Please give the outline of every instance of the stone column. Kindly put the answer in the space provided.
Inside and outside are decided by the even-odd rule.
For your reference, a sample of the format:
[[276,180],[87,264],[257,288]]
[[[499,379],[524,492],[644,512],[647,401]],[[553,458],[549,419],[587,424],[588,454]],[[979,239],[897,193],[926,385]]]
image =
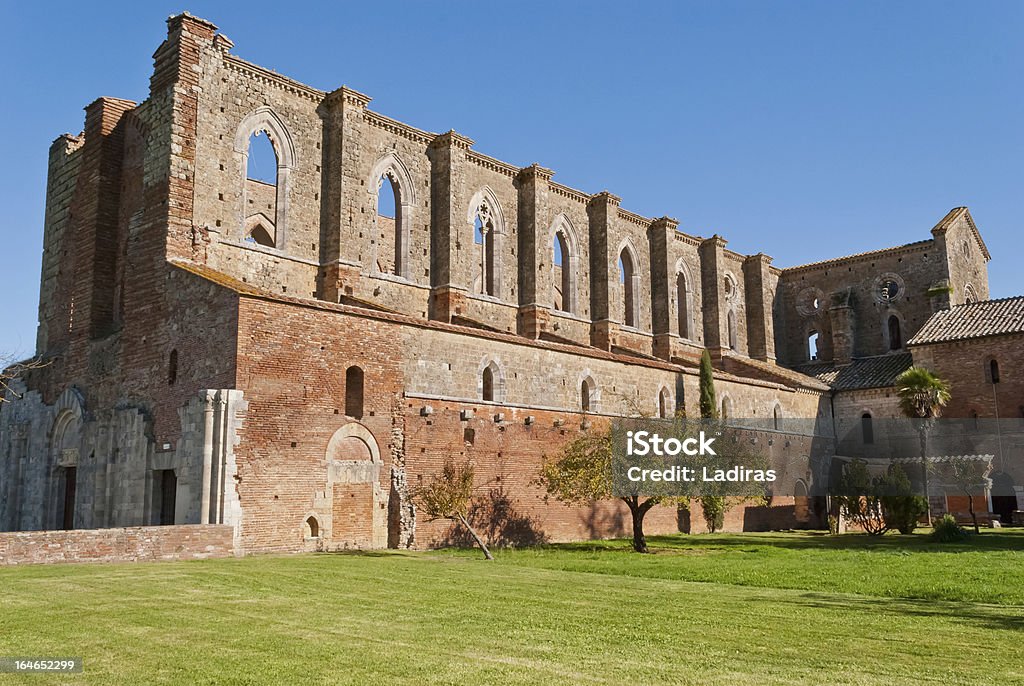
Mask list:
[[653,352],[655,356],[668,360],[672,357],[672,290],[674,286],[669,266],[669,247],[672,243],[678,224],[677,220],[663,216],[653,222],[648,232],[649,239],[652,299],[652,314]]
[[773,363],[776,361],[775,351],[772,284],[770,270],[772,258],[762,253],[746,257],[743,263],[743,269],[745,285],[748,353],[751,358]]
[[323,125],[323,151],[322,214],[320,248],[322,268],[319,274],[318,298],[338,303],[342,296],[353,292],[362,272],[360,256],[369,238],[359,239],[359,228],[352,205],[361,190],[358,179],[348,177],[354,170],[344,162],[355,153],[362,140],[358,133],[366,107],[370,101],[370,97],[346,87],[342,87],[328,94],[318,109]]
[[587,208],[589,225],[590,250],[591,335],[591,345],[604,350],[609,350],[618,331],[618,324],[610,320],[609,288],[611,275],[609,271],[610,256],[608,239],[612,221],[617,213],[621,199],[605,190],[592,196]]
[[465,299],[466,286],[455,285],[459,276],[452,273],[455,262],[454,251],[459,240],[458,234],[464,223],[459,216],[457,197],[463,186],[463,170],[465,154],[474,142],[452,130],[436,137],[428,149],[431,162],[431,258],[430,272],[432,289],[429,318],[450,323],[452,317],[460,313]]
[[701,277],[703,301],[704,337],[705,345],[713,356],[721,356],[728,347],[727,337],[723,330],[725,324],[724,299],[722,281],[724,277],[724,251],[727,241],[716,234],[701,243],[699,250],[701,261]]
[[[520,335],[535,339],[546,329],[550,318],[551,303],[538,297],[539,293],[551,293],[550,241],[548,237],[545,208],[548,183],[553,175],[552,171],[535,164],[521,170],[518,179],[518,211],[519,305],[517,328]],[[572,266],[565,265],[566,270]]]
[[833,362],[837,364],[846,364],[851,363],[855,348],[854,334],[855,316],[852,304],[852,293],[848,290],[835,293],[830,296],[831,304],[828,311],[832,330],[832,338]]

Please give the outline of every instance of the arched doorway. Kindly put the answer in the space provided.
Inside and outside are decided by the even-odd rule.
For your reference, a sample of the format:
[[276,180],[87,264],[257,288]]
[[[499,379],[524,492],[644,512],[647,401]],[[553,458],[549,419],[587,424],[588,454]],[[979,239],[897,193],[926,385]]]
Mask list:
[[1012,524],[1012,513],[1019,508],[1014,482],[1011,476],[1005,472],[997,472],[991,475],[992,485],[991,490],[992,512],[998,516],[1003,524]]
[[327,537],[329,549],[358,548],[379,548],[387,546],[389,521],[387,503],[390,490],[390,473],[384,467],[377,441],[371,432],[359,422],[349,422],[337,430],[330,440],[326,451],[327,473],[327,494],[330,505],[330,527],[322,518],[321,538]]
[[797,524],[802,525],[807,525],[810,521],[811,516],[810,503],[808,496],[808,490],[806,484],[802,479],[798,479],[795,484],[794,491],[794,517]]

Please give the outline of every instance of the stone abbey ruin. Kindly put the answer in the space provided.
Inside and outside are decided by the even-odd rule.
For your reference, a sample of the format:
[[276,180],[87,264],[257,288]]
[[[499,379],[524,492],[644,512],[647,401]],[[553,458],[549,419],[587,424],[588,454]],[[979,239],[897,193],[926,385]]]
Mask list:
[[[589,193],[562,185],[542,166],[517,167],[482,154],[463,134],[426,132],[369,109],[370,97],[346,87],[323,92],[243,60],[211,23],[183,13],[168,20],[168,37],[156,51],[148,98],[139,103],[104,96],[86,107],[84,133],[59,137],[50,148],[37,352],[48,364],[19,378],[0,411],[0,531],[27,531],[191,524],[216,527],[237,552],[428,546],[452,540],[449,524],[420,519],[409,493],[451,456],[474,462],[480,487],[476,514],[491,537],[501,540],[563,540],[623,534],[629,519],[618,501],[572,508],[545,497],[535,482],[541,460],[588,427],[637,409],[651,415],[698,414],[697,365],[704,348],[711,352],[723,416],[811,419],[826,429],[841,418],[896,417],[895,376],[919,359],[952,375],[993,355],[1002,361],[1007,411],[1018,417],[1020,325],[980,335],[957,333],[957,317],[983,321],[992,308],[1021,308],[1021,299],[989,302],[986,246],[966,207],[950,210],[923,241],[791,268],[777,268],[766,254],[738,255],[720,238],[688,235],[669,217],[648,218],[626,210],[611,192]],[[727,529],[810,526],[817,515],[809,494],[822,475],[808,459],[787,474],[773,503],[732,509]],[[952,416],[991,416],[991,376],[976,394],[956,395]],[[650,533],[700,529],[699,517],[684,522],[673,508],[657,508],[647,517]],[[275,168],[261,180],[252,174],[251,145],[272,145]]]

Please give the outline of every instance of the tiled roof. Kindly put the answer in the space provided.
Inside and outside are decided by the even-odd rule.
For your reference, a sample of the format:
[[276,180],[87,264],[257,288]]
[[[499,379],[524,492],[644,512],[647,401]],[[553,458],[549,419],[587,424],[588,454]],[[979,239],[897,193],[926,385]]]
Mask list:
[[818,363],[799,366],[798,370],[827,384],[835,390],[849,390],[890,387],[894,385],[896,379],[901,373],[912,365],[912,355],[908,352],[855,359],[848,365],[837,365],[833,363]]
[[1024,295],[965,304],[934,313],[911,339],[907,345],[916,345],[977,338],[995,335],[1024,332]]

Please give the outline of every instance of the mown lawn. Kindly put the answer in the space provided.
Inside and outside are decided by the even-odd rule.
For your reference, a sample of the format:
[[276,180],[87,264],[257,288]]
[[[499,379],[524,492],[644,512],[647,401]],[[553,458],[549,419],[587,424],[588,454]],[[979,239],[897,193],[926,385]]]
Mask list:
[[496,563],[483,562],[472,552],[329,554],[193,562],[0,568],[0,655],[83,656],[85,675],[20,677],[24,683],[197,684],[644,684],[891,684],[1024,683],[1024,534],[990,531],[962,546],[932,546],[924,536],[870,540],[863,536],[830,537],[803,533],[665,537],[652,540],[655,555],[638,556],[617,541],[498,552]]

